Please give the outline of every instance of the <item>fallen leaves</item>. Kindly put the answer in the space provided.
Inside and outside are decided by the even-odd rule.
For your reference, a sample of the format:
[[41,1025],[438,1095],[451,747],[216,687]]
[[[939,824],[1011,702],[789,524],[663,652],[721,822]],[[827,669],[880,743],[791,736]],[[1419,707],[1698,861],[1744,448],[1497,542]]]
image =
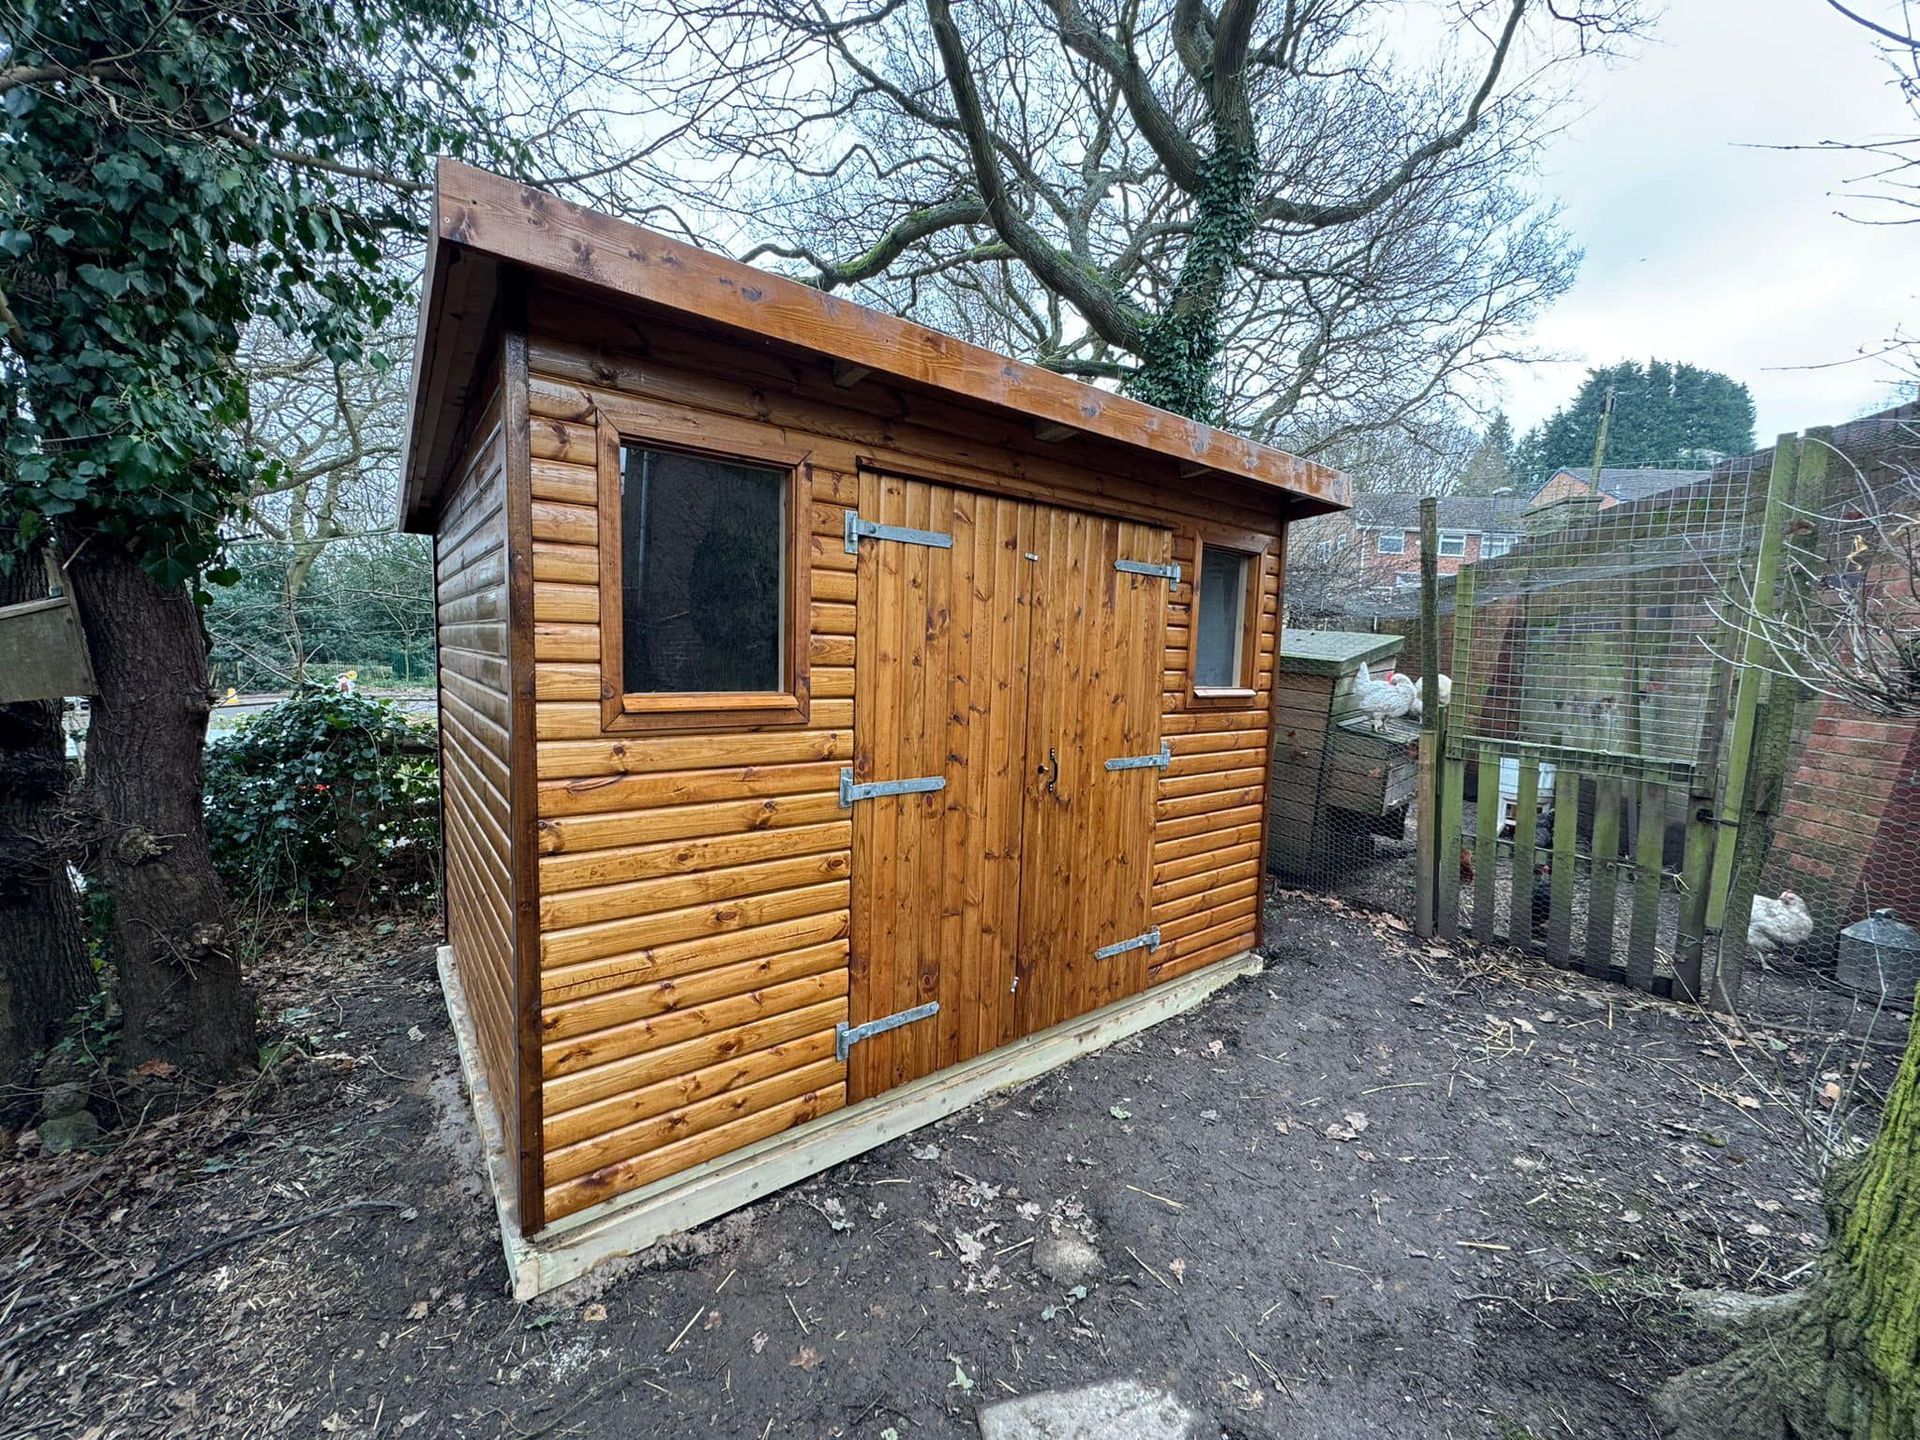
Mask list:
[[814,1347],[807,1345],[801,1347],[788,1363],[789,1368],[799,1368],[807,1372],[815,1370],[821,1362],[822,1357],[819,1351]]
[[1327,1137],[1337,1141],[1350,1142],[1355,1140],[1369,1128],[1369,1120],[1364,1112],[1357,1110],[1345,1112],[1342,1120],[1329,1124],[1326,1130]]

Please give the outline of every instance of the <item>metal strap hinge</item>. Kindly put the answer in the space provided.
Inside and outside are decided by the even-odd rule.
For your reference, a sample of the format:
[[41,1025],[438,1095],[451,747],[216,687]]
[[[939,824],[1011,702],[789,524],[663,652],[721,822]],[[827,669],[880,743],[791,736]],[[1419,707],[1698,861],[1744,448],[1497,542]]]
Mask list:
[[843,767],[840,772],[839,801],[842,808],[850,807],[855,801],[897,795],[932,792],[944,789],[946,782],[944,776],[935,776],[862,783],[855,783],[853,768]]
[[860,538],[865,537],[922,545],[937,548],[952,548],[953,539],[950,534],[884,524],[864,519],[853,510],[848,510],[845,519],[845,551],[850,554],[858,554]]
[[850,1027],[843,1021],[837,1023],[835,1031],[835,1059],[844,1063],[853,1044],[871,1037],[932,1016],[939,1012],[939,1002],[929,1002],[894,1014]]
[[1094,951],[1094,959],[1106,959],[1137,949],[1156,950],[1160,943],[1160,933],[1157,926],[1143,934],[1099,948]]
[[1121,771],[1150,768],[1163,770],[1169,768],[1172,757],[1169,743],[1163,740],[1158,753],[1110,758],[1103,763],[1108,771]]
[[1118,571],[1126,573],[1165,578],[1174,586],[1179,586],[1181,575],[1181,568],[1177,563],[1165,565],[1122,559],[1114,561],[1114,568]]

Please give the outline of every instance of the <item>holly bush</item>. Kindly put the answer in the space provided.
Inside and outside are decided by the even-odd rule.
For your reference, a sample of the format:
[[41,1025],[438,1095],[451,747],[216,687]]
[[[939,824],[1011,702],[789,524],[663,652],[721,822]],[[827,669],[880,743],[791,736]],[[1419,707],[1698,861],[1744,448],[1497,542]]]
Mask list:
[[229,886],[268,905],[327,908],[350,913],[411,902],[432,894],[436,883],[439,828],[437,752],[431,729],[410,723],[399,706],[379,699],[308,686],[207,747],[205,810],[213,857]]

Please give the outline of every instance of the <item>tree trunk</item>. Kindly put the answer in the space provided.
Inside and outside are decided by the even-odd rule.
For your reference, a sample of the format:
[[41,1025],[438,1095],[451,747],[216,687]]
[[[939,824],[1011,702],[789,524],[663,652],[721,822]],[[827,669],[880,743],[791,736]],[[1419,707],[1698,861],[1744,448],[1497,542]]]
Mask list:
[[212,864],[202,816],[203,752],[211,703],[205,642],[194,600],[184,586],[162,587],[128,552],[98,536],[72,548],[68,569],[98,682],[87,738],[85,792],[97,829],[88,878],[108,897],[123,1019],[122,1058],[130,1066],[158,1058],[205,1077],[231,1076],[257,1059],[252,996],[242,980],[225,894]]
[[1203,185],[1195,195],[1194,231],[1169,304],[1148,326],[1140,351],[1140,368],[1128,382],[1128,393],[1150,404],[1214,424],[1220,420],[1219,377],[1222,321],[1228,287],[1244,258],[1257,226],[1255,198],[1258,158],[1252,143],[1236,133],[1216,135],[1216,148],[1206,163]]
[[1908,1047],[1873,1146],[1862,1160],[1836,1170],[1827,1183],[1829,1239],[1812,1281],[1796,1304],[1771,1311],[1725,1359],[1681,1374],[1662,1391],[1658,1404],[1664,1435],[1681,1440],[1910,1440],[1920,1435],[1920,1006],[1916,1006]]
[[[62,1025],[85,1001],[95,986],[76,897],[65,858],[51,842],[70,783],[58,700],[0,705],[0,1083],[10,1095],[32,1086],[35,1055],[57,1039]],[[0,572],[0,606],[46,597],[45,575],[38,553],[17,558],[12,574]]]

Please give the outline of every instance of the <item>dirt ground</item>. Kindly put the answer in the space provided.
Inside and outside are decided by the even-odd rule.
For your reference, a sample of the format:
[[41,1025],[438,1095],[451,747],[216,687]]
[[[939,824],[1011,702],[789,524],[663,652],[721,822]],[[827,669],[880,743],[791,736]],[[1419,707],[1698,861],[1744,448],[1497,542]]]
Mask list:
[[[0,1436],[844,1436],[883,1440],[975,1435],[975,1409],[987,1399],[1122,1375],[1171,1389],[1233,1437],[1596,1437],[1652,1434],[1645,1397],[1668,1375],[1715,1350],[1674,1304],[1689,1286],[1787,1287],[1815,1252],[1824,1227],[1807,1165],[1809,1129],[1871,1121],[1897,1052],[1808,1035],[1844,1021],[1813,982],[1781,989],[1782,1030],[1734,1032],[1698,1012],[1502,956],[1416,945],[1395,922],[1283,891],[1273,903],[1269,968],[1190,1014],[770,1198],[546,1302],[512,1303],[424,927],[310,936],[258,972],[274,1028],[298,1047],[261,1082],[169,1111],[162,1091],[107,1153],[44,1157],[28,1132],[0,1166]],[[1078,1285],[1062,1269],[1063,1237],[1090,1241],[1101,1271]]]

